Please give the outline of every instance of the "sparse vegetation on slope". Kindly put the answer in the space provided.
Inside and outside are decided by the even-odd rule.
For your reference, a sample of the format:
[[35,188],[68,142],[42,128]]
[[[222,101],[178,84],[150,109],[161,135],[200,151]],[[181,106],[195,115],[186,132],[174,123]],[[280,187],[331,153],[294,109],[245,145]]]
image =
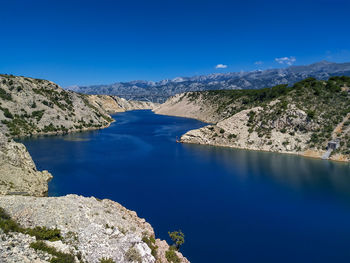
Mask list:
[[24,228],[22,227],[7,214],[4,209],[0,207],[0,228],[5,232],[3,233],[16,232],[26,234],[36,237],[37,240],[44,240],[55,241],[60,240],[62,239],[61,234],[59,229],[49,229],[45,227]]
[[[339,154],[349,159],[350,151],[350,77],[332,77],[325,81],[318,81],[312,77],[296,83],[292,86],[282,85],[259,90],[222,90],[184,93],[178,102],[182,100],[202,111],[209,110],[208,121],[215,120],[218,124],[201,129],[201,135],[189,132],[183,141],[202,143],[252,149],[259,149],[272,151],[300,153],[310,150],[320,153],[326,150],[328,142],[332,140],[340,140],[340,147],[332,154]],[[177,101],[171,107],[176,108]],[[199,117],[203,120],[203,114]],[[197,140],[198,136],[203,140]]]
[[0,130],[9,136],[13,137],[28,136],[36,134],[57,133],[66,133],[70,131],[77,131],[94,128],[100,128],[113,121],[102,107],[91,107],[84,95],[64,90],[54,83],[44,80],[27,78],[8,75],[0,75]]

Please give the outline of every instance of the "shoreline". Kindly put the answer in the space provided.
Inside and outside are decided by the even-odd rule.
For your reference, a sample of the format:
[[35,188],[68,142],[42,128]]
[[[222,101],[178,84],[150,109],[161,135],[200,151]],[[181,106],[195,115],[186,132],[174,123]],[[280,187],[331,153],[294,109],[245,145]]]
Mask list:
[[295,152],[284,152],[272,151],[256,149],[242,147],[226,145],[205,144],[204,144],[193,142],[188,142],[182,141],[181,139],[176,142],[179,143],[193,145],[207,146],[212,147],[225,148],[238,150],[259,152],[281,154],[299,156],[307,159],[311,159],[323,161],[330,161],[345,164],[349,163],[348,164],[350,165],[350,161],[346,161],[330,159],[324,160],[320,157],[311,156],[311,155],[302,154]]
[[[236,149],[254,151],[275,153],[282,154],[286,154],[297,155],[305,158],[309,158],[323,160],[322,158],[322,154],[321,153],[319,157],[311,154],[310,155],[305,152],[310,151],[316,152],[312,150],[307,150],[302,153],[294,152],[275,151],[271,151],[253,148],[241,147],[232,145],[216,144],[205,144],[193,142],[185,141],[183,141],[181,137],[186,134],[186,133],[182,135],[181,135],[180,139],[176,142],[179,143],[194,144],[218,147],[222,147]],[[189,117],[176,115],[164,114],[160,114],[158,115],[171,116],[192,119],[194,119],[200,121],[208,125],[215,125],[215,124],[205,121],[195,117]],[[331,157],[330,158],[325,160],[326,161],[332,161],[342,163],[349,163],[350,165],[350,160],[343,160],[340,158],[336,159]],[[153,113],[158,114],[153,109],[152,111]]]

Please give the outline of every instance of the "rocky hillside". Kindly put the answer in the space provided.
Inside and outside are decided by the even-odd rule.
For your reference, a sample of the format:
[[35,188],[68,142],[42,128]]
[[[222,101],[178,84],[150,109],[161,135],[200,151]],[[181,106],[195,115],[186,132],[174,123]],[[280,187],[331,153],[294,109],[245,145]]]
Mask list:
[[[125,208],[119,204],[107,199],[101,200],[72,195],[61,197],[41,197],[7,196],[0,197],[0,206],[4,210],[0,210],[0,262],[60,262],[64,263],[83,262],[100,263],[102,259],[109,260],[103,262],[135,262],[139,263],[168,262],[166,258],[169,253],[169,247],[165,242],[155,238],[154,230],[145,220],[138,217],[136,213]],[[178,262],[188,262],[180,253],[173,251]]]
[[273,69],[244,72],[221,73],[190,77],[178,77],[171,80],[163,80],[158,82],[146,81],[141,81],[121,82],[108,85],[77,86],[67,88],[79,92],[89,94],[100,94],[115,95],[130,99],[144,100],[147,99],[158,102],[163,102],[168,98],[176,94],[192,91],[219,90],[220,89],[258,89],[270,87],[281,84],[286,84],[291,85],[306,78],[311,77],[322,80],[325,80],[332,76],[339,76],[341,75],[350,76],[350,63],[335,63],[324,61],[304,66],[292,66],[280,69]]
[[0,75],[0,131],[9,137],[29,136],[39,134],[52,134],[103,128],[109,125],[114,120],[107,114],[134,109],[150,109],[154,106],[152,103],[129,101],[117,97],[107,96],[92,96],[64,90],[56,84],[50,81],[9,75]]
[[300,154],[315,157],[322,157],[330,147],[328,143],[333,140],[336,148],[331,154],[331,159],[346,161],[350,161],[350,77],[332,77],[327,81],[320,81],[310,78],[296,83],[291,87],[280,85],[270,88],[258,90],[243,90],[192,92],[175,96],[159,107],[155,109],[155,113],[197,118],[214,124],[196,130],[190,131],[181,137],[182,142],[205,144],[259,150]]

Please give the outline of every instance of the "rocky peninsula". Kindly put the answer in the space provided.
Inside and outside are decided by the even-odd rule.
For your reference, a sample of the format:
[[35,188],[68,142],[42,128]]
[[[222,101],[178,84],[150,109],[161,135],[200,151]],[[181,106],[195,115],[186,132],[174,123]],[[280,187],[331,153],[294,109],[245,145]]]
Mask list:
[[270,88],[258,90],[243,90],[191,92],[179,94],[168,99],[165,103],[154,109],[154,113],[199,119],[210,124],[202,128],[189,131],[181,137],[181,142],[221,146],[245,149],[295,154],[318,158],[322,158],[340,161],[350,161],[350,77],[332,77],[327,81],[321,81],[311,78],[298,82],[292,86],[280,85]]

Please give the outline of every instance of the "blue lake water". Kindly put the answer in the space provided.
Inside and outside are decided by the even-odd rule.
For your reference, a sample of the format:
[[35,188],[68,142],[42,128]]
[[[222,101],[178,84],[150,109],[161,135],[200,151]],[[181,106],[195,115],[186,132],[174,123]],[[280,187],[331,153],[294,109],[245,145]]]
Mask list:
[[86,196],[93,196],[115,200],[129,209],[134,210],[154,227],[157,237],[168,239],[167,234],[169,230],[181,229],[185,234],[186,241],[181,250],[193,263],[213,262],[264,263],[275,263],[350,262],[350,165],[346,164],[312,159],[289,155],[176,143],[176,138],[189,130],[203,126],[201,122],[190,119],[156,115],[149,111],[133,111],[114,115],[116,121],[108,128],[103,130],[51,137],[23,140],[39,169],[47,169],[55,176],[49,186],[49,194],[53,196],[74,193]]

